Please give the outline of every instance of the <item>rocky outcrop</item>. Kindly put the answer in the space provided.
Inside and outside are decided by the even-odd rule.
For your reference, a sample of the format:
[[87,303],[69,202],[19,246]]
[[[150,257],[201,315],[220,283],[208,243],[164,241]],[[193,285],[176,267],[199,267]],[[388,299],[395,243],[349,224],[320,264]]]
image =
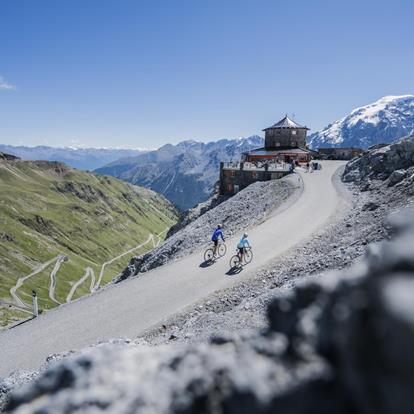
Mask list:
[[414,172],[414,135],[402,139],[393,144],[370,150],[364,153],[362,156],[350,161],[346,166],[343,176],[344,182],[355,182],[359,183],[363,181],[375,179],[384,180],[389,178],[389,185],[392,186],[403,180],[406,177],[411,177]]
[[261,222],[276,208],[289,198],[299,186],[297,176],[283,179],[265,182],[256,182],[229,199],[206,212],[167,239],[161,246],[144,255],[132,258],[127,268],[114,280],[118,282],[147,271],[189,254],[211,243],[211,236],[218,223],[222,225],[225,237],[230,237],[248,228]]
[[149,348],[128,342],[90,348],[77,355],[56,362],[35,380],[13,392],[8,403],[8,412],[77,413],[262,413],[297,414],[314,413],[363,414],[414,413],[413,387],[414,363],[412,352],[414,344],[414,223],[412,215],[408,217],[400,214],[392,217],[394,240],[370,247],[364,261],[355,267],[304,284],[274,299],[268,308],[268,325],[265,330],[244,335],[212,338],[208,344],[180,345]]
[[9,154],[1,152],[0,153],[0,160],[5,161],[12,161],[19,160],[20,158],[16,156]]

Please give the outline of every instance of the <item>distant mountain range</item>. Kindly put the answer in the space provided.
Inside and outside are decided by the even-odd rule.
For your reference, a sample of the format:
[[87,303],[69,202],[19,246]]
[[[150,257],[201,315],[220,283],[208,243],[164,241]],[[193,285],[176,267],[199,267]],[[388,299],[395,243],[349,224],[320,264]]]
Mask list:
[[169,227],[177,222],[176,210],[165,198],[148,189],[137,187],[113,178],[73,169],[62,163],[43,161],[21,161],[0,153],[0,327],[27,316],[30,311],[32,289],[37,291],[41,311],[89,294],[93,289],[106,284],[125,267],[133,254],[142,254],[151,249],[163,239]]
[[0,144],[0,151],[5,153],[14,155],[26,160],[41,160],[62,162],[72,167],[84,170],[94,170],[120,158],[134,156],[146,152],[142,150],[123,149],[89,148],[76,148],[64,147],[58,148],[47,146],[38,146],[34,147],[6,145]]
[[[107,174],[129,182],[149,188],[160,193],[181,209],[187,209],[205,200],[210,196],[219,177],[219,167],[220,161],[238,160],[242,152],[264,146],[264,138],[257,136],[232,140],[224,139],[213,142],[205,143],[193,141],[183,141],[176,145],[167,144],[157,150],[147,151],[123,149],[67,148],[56,148],[44,146],[32,147],[0,145],[0,151],[18,156],[27,160],[50,160],[63,162],[73,167],[84,170],[94,170],[100,174]],[[374,144],[389,143],[414,132],[414,95],[387,96],[371,104],[354,109],[351,113],[320,131],[309,135],[308,140],[310,148],[315,149],[322,147],[354,147],[367,148]]]
[[157,150],[148,152],[134,157],[130,157],[118,160],[96,170],[96,172],[113,176],[129,182],[149,188],[160,193],[181,209],[187,209],[200,202],[204,201],[210,196],[219,177],[219,169],[220,161],[238,160],[242,152],[255,148],[263,146],[264,142],[263,138],[258,136],[231,140],[224,139],[214,142],[204,143],[193,141],[184,141],[176,145],[167,144]]
[[350,114],[332,123],[320,131],[310,135],[308,139],[309,144],[312,149],[316,149],[322,147],[357,147],[365,149],[375,144],[392,142],[402,137],[412,134],[414,131],[414,95],[405,95],[403,96],[386,96],[371,104],[354,109]]

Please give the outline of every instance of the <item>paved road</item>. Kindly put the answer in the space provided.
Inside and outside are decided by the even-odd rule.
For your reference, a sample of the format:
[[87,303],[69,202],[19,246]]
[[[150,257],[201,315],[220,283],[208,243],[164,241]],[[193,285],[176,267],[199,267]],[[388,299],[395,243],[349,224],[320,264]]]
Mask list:
[[79,349],[101,340],[117,337],[134,337],[174,313],[220,289],[228,287],[251,275],[268,261],[281,254],[322,228],[336,212],[341,199],[332,182],[333,173],[344,163],[329,161],[323,163],[323,170],[311,174],[301,173],[304,183],[303,193],[293,205],[270,218],[262,224],[249,231],[249,237],[253,245],[254,259],[239,275],[227,275],[230,257],[238,240],[227,240],[228,251],[227,256],[208,268],[201,267],[203,251],[147,273],[138,278],[127,281],[70,304],[64,305],[20,326],[0,333],[0,376],[4,376],[17,369],[32,370],[37,368],[49,354],[69,350]]

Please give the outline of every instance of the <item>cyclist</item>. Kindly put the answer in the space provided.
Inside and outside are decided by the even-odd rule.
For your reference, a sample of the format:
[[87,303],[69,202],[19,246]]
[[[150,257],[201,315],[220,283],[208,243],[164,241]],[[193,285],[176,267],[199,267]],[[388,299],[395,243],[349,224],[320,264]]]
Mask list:
[[249,242],[247,233],[244,233],[244,234],[237,245],[239,260],[240,258],[240,263],[242,263],[244,258],[244,253],[245,255],[246,248],[251,248],[250,242]]
[[219,224],[214,232],[212,236],[212,240],[214,244],[213,252],[213,256],[215,257],[217,252],[219,239],[220,238],[220,236],[224,243],[225,241],[221,228],[223,227]]

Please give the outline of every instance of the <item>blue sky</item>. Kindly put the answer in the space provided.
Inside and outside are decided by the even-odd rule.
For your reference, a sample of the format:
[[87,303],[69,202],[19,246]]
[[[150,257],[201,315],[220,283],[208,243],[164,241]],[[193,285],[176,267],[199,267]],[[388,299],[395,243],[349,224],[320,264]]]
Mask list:
[[186,139],[208,140],[246,136],[259,133],[286,113],[295,115],[298,122],[306,124],[314,131],[344,115],[354,108],[371,102],[383,96],[414,93],[414,52],[412,28],[414,5],[412,0],[377,1],[221,0],[147,0],[0,0],[0,143],[33,145],[115,147],[153,147]]

